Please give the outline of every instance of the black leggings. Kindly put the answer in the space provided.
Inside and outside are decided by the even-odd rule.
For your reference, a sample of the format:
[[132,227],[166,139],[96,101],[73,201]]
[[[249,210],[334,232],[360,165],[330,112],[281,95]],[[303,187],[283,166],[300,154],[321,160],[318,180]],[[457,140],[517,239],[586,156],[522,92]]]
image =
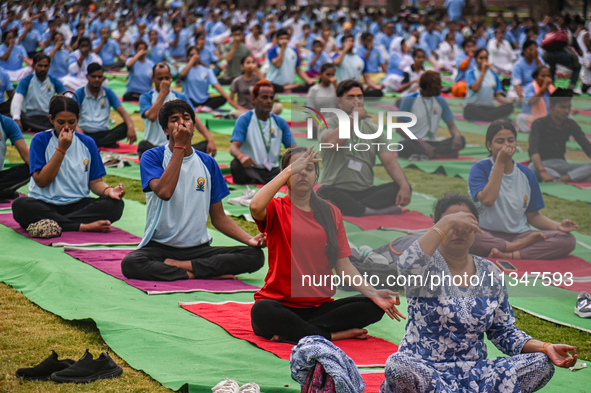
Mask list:
[[178,248],[165,245],[151,240],[147,245],[128,254],[121,262],[122,273],[128,278],[133,279],[156,281],[169,281],[180,280],[189,278],[186,270],[163,263],[167,258],[185,261],[190,259],[195,278],[204,279],[229,274],[235,275],[245,273],[251,273],[260,269],[264,264],[264,252],[259,248],[246,246],[226,247],[213,247],[208,244],[185,248]]
[[217,96],[213,97],[209,97],[205,102],[199,103],[196,101],[191,99],[192,104],[196,107],[201,106],[206,106],[211,108],[212,109],[216,109],[220,107],[226,103],[227,101],[224,97],[220,96]]
[[103,196],[97,199],[88,197],[67,205],[58,205],[52,204],[36,199],[29,197],[20,197],[13,202],[12,208],[14,219],[19,223],[22,228],[26,230],[29,225],[44,219],[49,219],[57,222],[63,231],[79,231],[81,224],[86,224],[101,220],[108,220],[112,223],[120,219],[123,212],[124,204],[123,200],[116,200],[107,196]]
[[0,199],[13,199],[16,193],[16,190],[29,182],[30,178],[29,166],[26,164],[21,164],[5,170],[0,171]]
[[514,108],[513,104],[506,104],[499,106],[485,106],[469,104],[464,107],[464,116],[465,120],[470,121],[481,121],[492,122],[498,119],[506,118],[512,114]]
[[29,130],[34,133],[39,132],[45,131],[53,128],[53,124],[49,120],[48,115],[38,115],[28,116],[23,112],[21,112],[21,119],[20,119],[22,126],[22,131],[26,131]]
[[239,184],[266,184],[276,177],[280,173],[280,169],[278,167],[270,169],[270,171],[265,168],[259,168],[253,167],[247,168],[242,165],[239,160],[235,158],[232,161],[230,167],[234,183]]
[[130,92],[126,92],[123,97],[123,101],[128,101],[126,102],[133,101],[139,101],[140,97],[142,93]]
[[266,299],[257,301],[251,309],[251,321],[253,330],[256,335],[269,339],[276,335],[279,336],[280,340],[296,344],[303,337],[313,335],[319,335],[329,340],[332,338],[330,334],[355,328],[363,328],[380,320],[385,312],[371,300],[363,295],[355,296],[327,302],[318,307],[308,308],[296,308],[285,306],[275,300]]
[[85,134],[93,139],[97,145],[97,147],[113,147],[117,142],[126,138],[127,136],[128,126],[124,123],[122,123],[110,130],[95,132],[85,132]]
[[[296,87],[290,90],[293,93],[307,93],[309,89],[314,85],[305,83],[302,86]],[[281,93],[285,92],[285,89],[283,85],[280,85],[273,83],[274,91],[276,93]]]
[[360,217],[364,215],[367,207],[374,209],[383,209],[394,205],[400,188],[396,183],[393,182],[377,186],[373,186],[363,191],[351,191],[328,185],[324,185],[319,188],[317,192],[318,196],[331,202],[339,208],[343,215]]
[[[431,147],[435,148],[434,155],[435,153],[435,158],[454,158],[458,156],[458,151],[452,150],[453,142],[453,137],[442,141],[426,141]],[[403,149],[397,152],[400,158],[409,158],[412,154],[427,155],[425,148],[416,140],[404,139],[399,142],[403,147]],[[461,135],[462,145],[462,149],[464,147],[466,142],[464,137]]]

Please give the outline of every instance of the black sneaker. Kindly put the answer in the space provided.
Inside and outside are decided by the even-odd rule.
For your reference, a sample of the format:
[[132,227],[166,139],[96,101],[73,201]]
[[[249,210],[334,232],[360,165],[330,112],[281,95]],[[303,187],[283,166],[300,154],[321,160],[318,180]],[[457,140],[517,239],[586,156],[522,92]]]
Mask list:
[[16,371],[16,376],[24,380],[33,381],[41,381],[50,380],[52,373],[61,371],[68,368],[76,362],[71,359],[58,360],[58,354],[52,350],[52,354],[39,364],[31,368],[22,368]]
[[113,361],[108,354],[104,352],[95,360],[93,360],[93,355],[87,350],[80,360],[70,367],[62,371],[51,373],[51,380],[58,382],[65,382],[86,383],[95,381],[101,379],[113,378],[121,375],[123,372],[122,368]]

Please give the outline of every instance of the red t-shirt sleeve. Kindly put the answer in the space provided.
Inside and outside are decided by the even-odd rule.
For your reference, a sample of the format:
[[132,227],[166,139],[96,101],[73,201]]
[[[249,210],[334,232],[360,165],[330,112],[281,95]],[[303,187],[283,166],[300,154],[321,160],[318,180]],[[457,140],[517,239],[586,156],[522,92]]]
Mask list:
[[275,206],[279,198],[273,198],[269,203],[266,208],[266,216],[264,221],[255,220],[255,222],[260,232],[263,233],[267,232],[268,228],[268,224],[270,224],[274,218],[276,209]]
[[333,215],[335,219],[336,228],[337,232],[337,239],[339,246],[339,258],[343,258],[351,256],[352,254],[348,241],[341,213],[339,209],[333,205],[331,205],[333,209]]

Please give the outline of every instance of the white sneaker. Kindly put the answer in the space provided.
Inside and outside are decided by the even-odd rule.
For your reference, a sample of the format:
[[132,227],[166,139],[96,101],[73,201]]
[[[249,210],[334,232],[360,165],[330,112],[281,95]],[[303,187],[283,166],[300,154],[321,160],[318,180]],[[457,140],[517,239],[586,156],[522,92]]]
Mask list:
[[240,393],[240,388],[238,384],[235,380],[228,379],[226,376],[225,379],[213,387],[212,390],[213,393]]
[[575,307],[575,312],[578,316],[583,318],[587,318],[591,317],[591,295],[584,291],[579,293]]
[[241,386],[239,392],[242,393],[261,393],[259,385],[253,382],[250,383],[248,383]]
[[419,161],[420,160],[420,156],[418,154],[414,153],[409,156],[407,160],[411,162]]
[[228,198],[228,203],[239,206],[249,206],[252,199],[256,193],[256,190],[252,190],[247,184],[247,189],[241,196],[233,198]]

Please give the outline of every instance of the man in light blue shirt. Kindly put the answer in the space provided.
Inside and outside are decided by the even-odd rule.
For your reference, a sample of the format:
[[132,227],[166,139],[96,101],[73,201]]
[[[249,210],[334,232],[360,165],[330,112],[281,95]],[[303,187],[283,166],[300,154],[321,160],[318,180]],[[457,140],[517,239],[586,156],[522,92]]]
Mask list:
[[33,22],[30,20],[25,20],[24,28],[19,31],[19,41],[23,46],[27,52],[29,58],[32,58],[37,51],[37,48],[42,46],[42,42],[41,35],[37,30],[33,28]]
[[[2,32],[2,40],[3,44],[0,47],[0,68],[3,68],[9,76],[11,81],[18,82],[33,72],[32,68],[30,67],[31,63],[26,50],[22,45],[16,43],[16,33],[12,30]],[[24,67],[22,66],[24,61],[28,66]]]
[[[87,69],[88,84],[84,87],[77,90],[74,97],[78,102],[80,109],[80,119],[78,125],[78,130],[91,137],[96,143],[98,147],[112,147],[116,146],[118,141],[127,138],[129,143],[134,143],[137,139],[132,119],[123,107],[115,93],[110,89],[102,86],[105,79],[103,67],[96,63],[91,63]],[[120,114],[124,122],[110,130],[110,116],[111,108],[115,110]]]
[[106,28],[111,29],[112,21],[108,17],[109,12],[106,9],[99,13],[99,18],[94,20],[90,25],[89,30],[91,37],[89,38],[93,39],[99,39],[101,36],[101,32],[102,28]]
[[419,45],[424,50],[428,61],[437,69],[441,68],[438,61],[437,49],[439,45],[443,40],[443,39],[439,33],[435,28],[437,23],[433,20],[428,20],[425,25],[426,29],[422,34],[420,38]]
[[44,53],[50,56],[51,61],[48,75],[52,76],[58,79],[62,78],[68,74],[69,60],[70,52],[66,49],[63,34],[57,31],[53,33],[52,40],[52,44],[46,48],[45,47]]
[[[460,150],[465,146],[465,139],[460,133],[454,122],[454,118],[448,103],[440,96],[442,84],[440,74],[435,71],[425,71],[421,76],[419,81],[420,91],[412,93],[402,99],[400,111],[413,113],[417,118],[417,123],[408,129],[419,139],[414,140],[408,139],[406,134],[402,131],[398,131],[403,138],[400,143],[404,146],[402,150],[398,151],[398,156],[412,161],[427,160],[435,158],[457,158]],[[445,121],[452,137],[442,141],[437,141],[437,136],[440,120]]]
[[369,89],[372,90],[378,91],[384,88],[384,85],[377,85],[375,81],[380,81],[384,78],[387,67],[387,62],[383,57],[381,51],[374,47],[374,36],[370,33],[366,32],[361,35],[361,44],[363,45],[357,47],[356,54],[361,58],[362,58],[365,64],[363,73],[364,79]]
[[11,106],[11,111],[12,117],[23,131],[39,132],[49,129],[53,127],[48,117],[49,113],[49,103],[55,94],[61,94],[66,90],[63,84],[57,79],[48,75],[50,64],[50,60],[49,56],[43,53],[37,53],[33,59],[34,74],[29,75],[19,82]]
[[[158,113],[160,109],[166,102],[177,99],[185,100],[191,106],[189,98],[182,93],[171,90],[172,76],[170,68],[167,64],[159,63],[154,66],[152,73],[152,80],[155,86],[153,90],[140,96],[140,114],[144,121],[144,139],[138,143],[138,155],[142,155],[145,151],[157,146],[163,146],[169,142],[158,121]],[[215,156],[216,152],[216,146],[211,135],[198,116],[195,121],[197,130],[202,134],[205,140],[194,145],[195,149],[202,151]]]
[[183,62],[186,61],[186,49],[189,43],[190,33],[188,29],[183,27],[184,22],[180,19],[174,19],[173,22],[173,31],[169,33],[168,44],[169,42],[169,50],[170,54],[175,60]]
[[[92,44],[94,51],[102,60],[103,66],[105,70],[117,70],[123,67],[127,58],[122,54],[121,54],[119,46],[117,42],[111,38],[111,34],[109,28],[103,27],[100,31],[101,37],[94,40]],[[115,59],[117,57],[117,62]]]
[[361,77],[365,71],[365,61],[358,55],[353,52],[354,42],[354,37],[350,34],[343,36],[343,44],[341,49],[333,58],[333,62],[336,67],[336,71],[335,75],[338,83],[339,83],[345,80],[352,79],[359,82],[361,81]]
[[[272,83],[276,93],[283,92],[287,90],[298,93],[307,92],[310,86],[314,84],[315,80],[306,75],[300,66],[301,64],[299,56],[296,50],[288,46],[289,37],[286,30],[280,29],[277,33],[277,45],[271,48],[267,53],[267,57],[269,61],[269,70],[266,76],[268,80]],[[294,78],[296,73],[306,84],[294,84]]]
[[[172,100],[162,106],[158,114],[159,124],[168,140],[168,144],[148,150],[142,157],[140,166],[143,190],[146,194],[147,214],[145,234],[138,248],[123,259],[121,265],[122,272],[127,278],[157,281],[171,281],[187,279],[235,278],[236,274],[251,273],[260,269],[264,263],[264,255],[260,247],[264,246],[264,235],[250,236],[225,214],[222,201],[230,193],[217,162],[206,154],[193,149],[191,142],[196,126],[196,116],[193,108],[185,100]],[[239,247],[210,247],[212,238],[206,229],[209,216],[214,227],[224,234],[247,245]]]
[[279,164],[279,156],[282,144],[286,149],[295,146],[289,127],[284,119],[272,113],[275,94],[272,84],[268,81],[262,80],[255,84],[252,91],[254,110],[242,114],[237,120],[231,139],[230,152],[234,158],[231,164],[231,171],[234,181],[238,184],[266,184],[278,175],[280,171]]
[[[29,150],[19,127],[14,120],[4,115],[0,115],[0,203],[5,203],[5,199],[14,199],[19,196],[16,190],[28,182],[30,178],[29,169]],[[15,148],[16,148],[25,164],[16,165],[8,169],[4,170],[4,162],[6,155],[8,139]]]

